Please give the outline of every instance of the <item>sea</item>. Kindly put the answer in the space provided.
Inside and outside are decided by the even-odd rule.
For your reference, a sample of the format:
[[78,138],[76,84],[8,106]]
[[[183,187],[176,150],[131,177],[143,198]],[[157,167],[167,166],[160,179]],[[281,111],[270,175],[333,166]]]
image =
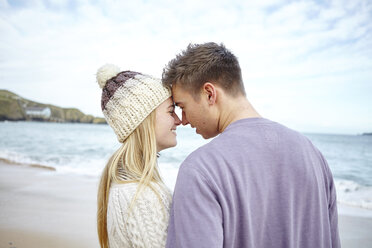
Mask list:
[[[68,175],[73,174],[78,174],[95,179],[99,178],[102,170],[109,158],[120,145],[117,140],[111,128],[107,125],[60,123],[32,122],[6,122],[0,122],[0,158],[10,163],[35,164],[54,168],[56,172]],[[363,213],[372,217],[372,135],[347,135],[304,133],[325,156],[334,177],[339,205],[344,206],[341,211],[357,213]],[[163,179],[169,188],[173,189],[176,181],[179,166],[190,153],[199,147],[209,142],[196,134],[194,128],[179,126],[177,130],[178,146],[161,151],[158,162]]]

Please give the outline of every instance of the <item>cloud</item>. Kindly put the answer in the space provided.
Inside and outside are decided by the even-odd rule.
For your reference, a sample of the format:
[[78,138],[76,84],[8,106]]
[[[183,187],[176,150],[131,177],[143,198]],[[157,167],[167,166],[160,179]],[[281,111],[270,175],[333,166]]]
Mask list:
[[[372,4],[368,1],[359,0],[355,1],[335,0],[322,2],[316,1],[232,1],[228,3],[224,1],[111,1],[7,1],[1,0],[0,7],[0,88],[6,88],[31,99],[68,107],[77,107],[88,113],[101,116],[99,100],[100,94],[94,75],[97,68],[108,62],[115,63],[123,69],[132,69],[160,77],[163,66],[190,42],[202,42],[211,41],[222,42],[239,57],[249,97],[255,106],[268,117],[302,129],[324,130],[319,121],[325,119],[334,126],[331,131],[341,127],[340,121],[346,114],[360,121],[354,131],[369,128],[372,117],[366,106],[372,75],[372,25],[371,16]],[[351,106],[340,99],[344,99],[349,91],[358,96]],[[340,132],[350,132],[350,128],[339,128]],[[358,92],[353,88],[356,84],[361,86]],[[314,113],[319,117],[313,118]]]

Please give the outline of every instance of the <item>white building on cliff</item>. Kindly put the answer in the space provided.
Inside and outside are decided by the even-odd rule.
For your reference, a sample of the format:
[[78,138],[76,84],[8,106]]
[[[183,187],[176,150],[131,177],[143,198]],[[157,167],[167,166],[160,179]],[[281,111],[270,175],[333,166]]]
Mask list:
[[39,107],[27,107],[25,108],[25,112],[27,116],[28,117],[32,118],[36,118],[49,119],[51,116],[51,109],[48,107],[43,107],[45,108]]

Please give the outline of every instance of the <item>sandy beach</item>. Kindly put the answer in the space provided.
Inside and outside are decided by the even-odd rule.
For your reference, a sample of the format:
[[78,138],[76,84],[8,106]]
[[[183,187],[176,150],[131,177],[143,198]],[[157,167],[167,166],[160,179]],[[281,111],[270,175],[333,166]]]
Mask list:
[[0,248],[19,248],[82,247],[99,247],[96,232],[96,201],[97,179],[85,177],[77,175],[67,175],[59,174],[54,171],[41,168],[35,168],[17,165],[11,165],[0,163]]
[[[19,165],[13,165],[0,162],[0,248],[28,248],[71,247],[99,247],[96,232],[96,192],[98,185],[98,178],[66,174],[60,174],[44,168],[36,168]],[[371,247],[372,241],[372,217],[367,217],[344,215],[339,216],[339,225],[342,247],[346,248],[353,247],[364,248]]]

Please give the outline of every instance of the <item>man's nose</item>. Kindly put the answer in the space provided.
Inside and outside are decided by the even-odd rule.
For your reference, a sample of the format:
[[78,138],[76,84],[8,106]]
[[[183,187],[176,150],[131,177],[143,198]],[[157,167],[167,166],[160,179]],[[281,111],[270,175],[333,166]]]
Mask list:
[[182,111],[182,125],[186,125],[190,123],[189,122],[186,117],[186,115],[184,111]]

